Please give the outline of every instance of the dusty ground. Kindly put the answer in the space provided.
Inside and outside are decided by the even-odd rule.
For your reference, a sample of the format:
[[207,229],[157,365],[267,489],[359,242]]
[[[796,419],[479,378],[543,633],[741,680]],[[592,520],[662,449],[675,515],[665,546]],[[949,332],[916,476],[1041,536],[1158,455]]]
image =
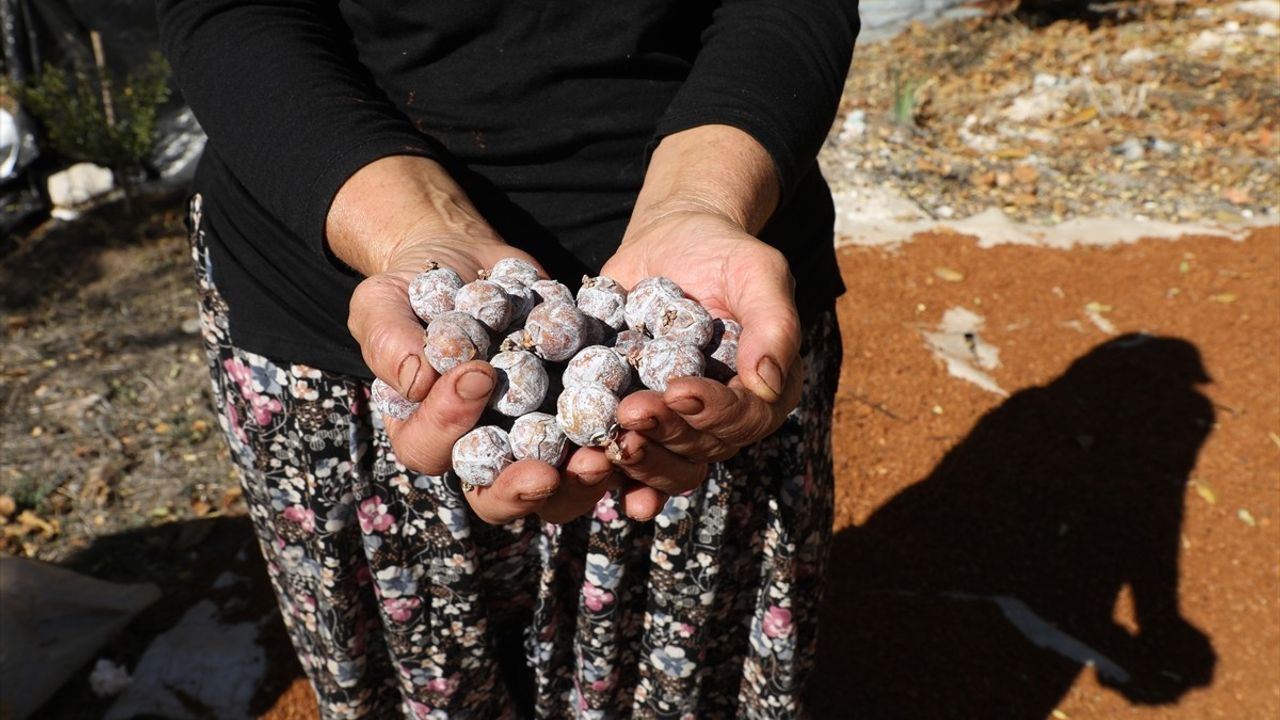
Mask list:
[[[1103,250],[1064,251],[1009,246],[982,250],[963,237],[921,237],[896,249],[846,247],[839,258],[851,291],[840,303],[845,342],[845,368],[837,411],[838,527],[817,695],[819,717],[837,717],[856,707],[867,717],[1136,718],[1268,717],[1280,712],[1280,691],[1272,681],[1280,639],[1280,524],[1280,371],[1274,351],[1280,339],[1280,231],[1269,229],[1240,242],[1219,239],[1157,240]],[[156,485],[172,511],[160,517],[128,504],[143,491],[109,494],[101,506],[73,491],[70,511],[60,515],[48,500],[95,466],[77,463],[75,447],[107,439],[75,427],[60,432],[33,387],[45,386],[47,404],[78,395],[77,384],[106,387],[121,372],[108,362],[84,363],[76,372],[36,374],[36,359],[26,376],[6,359],[5,493],[36,458],[17,461],[35,424],[46,428],[44,455],[62,458],[63,485],[30,509],[61,525],[62,534],[46,541],[36,529],[11,545],[103,577],[159,580],[169,595],[102,654],[127,664],[227,567],[255,578],[252,607],[265,608],[261,570],[226,559],[251,541],[235,501],[196,520],[190,499],[194,466],[178,458],[161,479],[151,456],[133,460],[103,447],[97,457],[123,464],[112,488]],[[182,242],[172,237],[92,254],[101,282],[123,285],[163,310],[154,323],[190,320]],[[1000,364],[989,376],[1011,396],[1005,398],[949,375],[921,339],[955,305],[986,318],[972,342],[998,348]],[[1028,641],[985,599],[1008,595],[1131,673],[1129,683],[1107,688],[1088,670]],[[195,335],[180,334],[128,357],[132,373],[163,378],[176,363],[192,382],[168,401],[190,412],[187,422],[210,421],[198,367],[179,364],[198,347]],[[307,717],[311,702],[284,648],[276,621],[264,632],[276,650],[276,672],[254,707],[277,719]],[[94,718],[102,711],[81,675],[54,701],[57,717]],[[6,349],[52,335],[69,316],[47,308],[9,336]],[[100,334],[82,349],[119,348],[141,327],[97,317]],[[128,426],[134,442],[165,454],[171,434]],[[211,460],[204,493],[225,493],[225,473]],[[81,511],[113,516],[101,525],[72,522]],[[1089,317],[1112,323],[1118,341]],[[218,452],[201,441],[197,452]]]
[[[838,508],[816,700],[818,718],[1243,718],[1280,716],[1280,529],[1280,230],[1271,227],[1239,242],[1207,237],[1068,251],[1006,246],[983,250],[959,236],[921,236],[894,248],[843,247],[839,259],[851,292],[840,302],[846,361],[836,420]],[[260,640],[272,650],[272,671],[252,707],[274,720],[312,718],[315,709],[275,618],[249,530],[211,413],[177,196],[130,225],[113,206],[0,247],[0,552],[48,559],[109,580],[158,582],[166,596],[100,654],[132,668],[149,641],[204,596],[225,569],[251,579],[240,613],[267,615]],[[1226,219],[1276,212],[1276,23],[1225,3],[1167,3],[1140,23],[1066,21],[1042,27],[993,18],[940,27],[860,50],[840,121],[822,161],[838,188],[852,179],[891,186],[941,218],[995,203],[1014,216],[1041,223],[1113,208],[1173,219]],[[925,346],[925,337],[956,306],[981,315],[985,325],[952,345],[1000,363],[986,372],[1004,396],[954,377]],[[50,718],[99,718],[107,704],[90,693],[84,671],[45,709]],[[1025,638],[1005,616],[1028,617],[1043,619],[1037,640],[1103,666],[1111,680]],[[1022,122],[1004,113],[1021,100],[1052,111]]]

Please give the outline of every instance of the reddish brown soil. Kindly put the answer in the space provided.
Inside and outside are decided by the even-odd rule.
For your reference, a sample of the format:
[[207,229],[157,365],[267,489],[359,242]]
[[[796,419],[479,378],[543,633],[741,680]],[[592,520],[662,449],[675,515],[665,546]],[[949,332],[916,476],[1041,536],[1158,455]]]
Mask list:
[[[1280,491],[1280,231],[1273,228],[1239,242],[1212,238],[1148,241],[1112,248],[1065,251],[1009,246],[983,250],[961,237],[922,236],[896,250],[846,247],[839,257],[850,292],[840,301],[845,361],[836,418],[837,516],[817,694],[817,717],[1110,718],[1280,718],[1280,609]],[[1012,397],[1004,398],[953,377],[923,346],[920,329],[932,329],[949,307],[964,306],[987,318],[981,338],[999,348],[1002,366],[990,374]],[[1106,688],[1092,671],[1035,646],[1014,630],[992,603],[972,596],[1015,596],[1039,615],[1114,661],[1133,676],[1128,683]],[[1149,333],[1126,348],[1099,347],[1111,340],[1086,317],[1091,301],[1112,307],[1102,313],[1120,333]],[[959,282],[941,280],[938,267],[960,272]]]

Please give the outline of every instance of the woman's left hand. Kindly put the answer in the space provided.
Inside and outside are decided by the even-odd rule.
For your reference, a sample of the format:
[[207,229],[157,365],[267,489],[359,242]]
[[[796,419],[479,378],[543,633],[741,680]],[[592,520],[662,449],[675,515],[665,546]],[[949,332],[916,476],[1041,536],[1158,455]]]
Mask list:
[[632,224],[617,253],[606,264],[601,272],[629,288],[644,277],[667,276],[717,317],[734,319],[743,326],[737,358],[739,373],[727,385],[701,377],[674,380],[665,392],[640,391],[625,398],[617,411],[622,431],[612,460],[633,481],[622,489],[624,510],[633,518],[644,519],[657,515],[668,495],[689,491],[705,479],[707,464],[724,460],[776,430],[799,400],[803,371],[799,366],[800,326],[793,298],[794,282],[783,254],[747,233],[741,224],[711,208],[686,205],[681,208],[647,213],[653,220]]

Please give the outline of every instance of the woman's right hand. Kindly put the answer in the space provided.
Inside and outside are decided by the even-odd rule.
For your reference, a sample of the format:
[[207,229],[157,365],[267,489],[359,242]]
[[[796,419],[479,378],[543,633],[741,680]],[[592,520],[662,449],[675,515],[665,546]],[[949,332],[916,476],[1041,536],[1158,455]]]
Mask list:
[[[399,463],[416,472],[439,475],[451,468],[452,445],[477,424],[495,384],[495,371],[486,361],[470,361],[441,375],[427,363],[423,354],[423,327],[408,302],[408,283],[433,262],[456,271],[467,281],[502,258],[518,257],[540,267],[534,258],[504,242],[482,219],[453,183],[434,162],[420,158],[395,157],[373,162],[354,175],[336,196],[327,227],[329,246],[336,256],[367,276],[357,287],[350,302],[348,328],[361,347],[363,358],[375,375],[421,407],[405,421],[386,418],[387,432]],[[511,465],[490,487],[476,487],[464,495],[477,515],[488,523],[505,523],[535,512],[549,522],[565,522],[591,511],[606,489],[613,467],[600,449],[577,449],[561,471],[542,462],[525,460]],[[387,195],[418,184],[417,193],[398,203]],[[383,242],[366,242],[368,237],[384,238]]]

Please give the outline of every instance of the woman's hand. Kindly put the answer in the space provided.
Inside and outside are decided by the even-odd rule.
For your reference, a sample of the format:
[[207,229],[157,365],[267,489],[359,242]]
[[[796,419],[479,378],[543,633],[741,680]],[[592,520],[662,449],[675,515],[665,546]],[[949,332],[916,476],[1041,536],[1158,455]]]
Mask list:
[[[409,420],[386,419],[387,431],[398,460],[411,470],[438,476],[451,468],[452,445],[477,424],[495,385],[495,370],[485,361],[471,361],[440,375],[424,360],[422,325],[408,303],[408,284],[433,262],[453,269],[467,281],[505,257],[519,257],[540,268],[535,258],[505,243],[479,216],[453,181],[431,160],[396,156],[371,163],[352,177],[336,196],[327,226],[329,245],[337,257],[368,276],[354,290],[347,324],[372,372],[409,399],[422,404]],[[550,522],[563,522],[589,512],[604,492],[612,467],[600,449],[576,450],[562,471],[542,462],[524,461],[513,464],[489,487],[474,489],[464,495],[478,516],[489,523],[504,523],[535,512]]]
[[626,397],[618,409],[619,422],[624,431],[616,441],[620,449],[613,458],[627,476],[658,492],[639,492],[635,487],[624,495],[624,507],[633,518],[655,515],[666,495],[689,491],[704,479],[707,463],[721,461],[776,430],[799,399],[801,374],[796,367],[800,340],[799,323],[793,301],[792,279],[786,262],[778,251],[747,234],[744,229],[719,214],[698,210],[684,210],[667,213],[629,237],[601,271],[629,288],[645,276],[666,275],[717,317],[736,319],[743,327],[737,358],[740,373],[726,385],[700,377],[673,381],[664,394],[646,390]]

